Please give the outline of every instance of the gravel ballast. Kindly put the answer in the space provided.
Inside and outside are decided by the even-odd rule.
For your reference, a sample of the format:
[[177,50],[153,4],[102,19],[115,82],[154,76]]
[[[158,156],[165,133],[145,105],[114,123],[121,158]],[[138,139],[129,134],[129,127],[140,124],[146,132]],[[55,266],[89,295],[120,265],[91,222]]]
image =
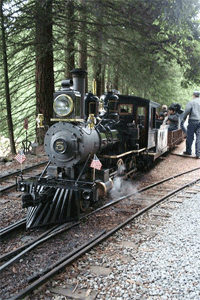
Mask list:
[[[96,299],[107,300],[140,299],[157,300],[174,299],[185,300],[189,299],[196,300],[200,300],[200,261],[199,257],[200,249],[200,225],[199,221],[200,211],[200,192],[189,199],[185,198],[180,202],[169,202],[164,210],[159,207],[154,208],[148,215],[141,217],[136,221],[118,232],[111,238],[86,255],[72,267],[66,270],[67,272],[62,275],[62,285],[59,277],[53,281],[54,287],[58,285],[65,289],[65,284],[76,284],[78,288],[86,288],[97,292]],[[70,299],[57,294],[53,299]]]

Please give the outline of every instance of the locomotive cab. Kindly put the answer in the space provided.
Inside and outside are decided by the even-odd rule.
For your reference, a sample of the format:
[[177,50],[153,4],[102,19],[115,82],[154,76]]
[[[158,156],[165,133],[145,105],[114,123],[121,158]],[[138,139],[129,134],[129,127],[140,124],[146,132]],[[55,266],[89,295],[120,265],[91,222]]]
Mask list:
[[167,128],[162,128],[158,130],[156,127],[156,111],[160,104],[140,97],[122,95],[118,95],[119,99],[119,118],[124,121],[128,125],[130,129],[134,128],[132,135],[135,139],[135,143],[137,140],[137,148],[132,147],[132,149],[138,149],[137,158],[137,164],[142,166],[151,164],[154,159],[162,154],[167,151]]

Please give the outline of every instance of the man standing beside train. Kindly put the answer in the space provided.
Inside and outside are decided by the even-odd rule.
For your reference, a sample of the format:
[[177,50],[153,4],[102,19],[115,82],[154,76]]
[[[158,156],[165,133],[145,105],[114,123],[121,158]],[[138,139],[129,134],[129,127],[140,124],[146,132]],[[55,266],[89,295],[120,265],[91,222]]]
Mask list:
[[200,96],[200,92],[198,91],[194,91],[193,95],[193,99],[187,103],[185,110],[182,117],[183,117],[183,122],[185,121],[188,115],[189,115],[188,125],[187,129],[186,146],[186,151],[182,153],[186,155],[191,155],[192,153],[192,145],[194,138],[194,134],[196,134],[196,141],[195,150],[196,158],[200,158]]

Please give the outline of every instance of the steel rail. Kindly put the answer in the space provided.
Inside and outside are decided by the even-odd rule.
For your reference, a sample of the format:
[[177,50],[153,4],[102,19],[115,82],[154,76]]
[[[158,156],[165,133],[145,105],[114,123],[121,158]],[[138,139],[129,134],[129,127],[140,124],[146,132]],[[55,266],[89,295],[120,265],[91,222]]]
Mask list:
[[16,184],[12,184],[14,185],[5,186],[7,187],[0,189],[0,194],[1,194],[16,187]]
[[[91,212],[86,214],[79,218],[79,222],[80,221],[90,216],[119,202],[129,197],[142,192],[165,182],[173,179],[186,174],[197,170],[200,169],[200,167],[197,167],[197,168],[184,172],[178,174],[174,176],[172,176],[157,182],[153,184],[143,188],[135,192],[134,192],[110,202],[99,208]],[[8,253],[0,257],[0,262],[4,261],[17,254],[21,251],[23,251],[24,255],[26,253],[25,250],[26,249],[31,246],[45,236],[51,232],[52,230],[50,229],[45,235],[45,233],[39,237],[35,240],[24,245],[15,250]],[[60,226],[68,226],[64,224]],[[31,247],[30,251],[32,249]]]
[[[12,189],[16,187],[16,182],[15,184],[7,186],[1,189],[0,190],[0,195],[7,191]],[[39,177],[41,174],[42,173],[36,175],[34,175]]]
[[[21,170],[17,170],[13,172],[11,172],[8,174],[1,176],[0,177],[0,181],[2,181],[6,179],[15,175],[17,175],[21,173]],[[46,164],[49,162],[47,161],[43,161],[45,162],[42,162],[32,166],[24,168],[23,171],[24,172],[26,173],[27,172],[31,170]]]
[[116,200],[112,201],[97,209],[95,211],[88,214],[84,217],[87,217],[94,213],[95,213],[101,210],[119,202],[127,198],[147,190],[159,185],[163,183],[183,175],[193,172],[197,170],[200,170],[200,167],[198,167],[191,170],[183,172],[173,176],[171,176],[160,181],[156,182],[153,184],[147,186],[141,189],[124,196],[123,196]]
[[[46,231],[38,237],[32,241],[29,242],[24,245],[23,245],[20,247],[5,254],[1,256],[0,257],[0,262],[4,261],[14,256],[15,254],[16,256],[19,252],[24,250],[40,239],[44,237],[55,230],[56,230],[57,227],[59,227],[59,225],[57,225],[53,227]],[[26,224],[26,219],[25,222]]]
[[35,278],[39,277],[36,281],[31,284],[26,288],[18,293],[18,294],[11,298],[11,300],[14,300],[21,299],[40,286],[44,284],[51,278],[61,271],[68,265],[69,265],[73,262],[79,258],[84,254],[96,246],[100,243],[107,239],[119,230],[131,222],[136,218],[140,216],[151,209],[158,204],[169,198],[180,191],[200,181],[200,178],[198,178],[176,189],[169,193],[165,196],[157,200],[130,217],[126,219],[126,220],[109,231],[101,236],[99,238],[92,242],[87,243],[76,250],[76,253],[70,253],[70,257],[69,258],[69,254],[64,258],[57,262],[48,268],[47,273],[40,277],[41,274],[40,272]]
[[7,259],[5,258],[11,257],[15,254],[17,255],[15,256],[8,261],[2,265],[0,267],[0,272],[17,261],[23,256],[30,251],[36,247],[40,244],[57,235],[63,232],[71,229],[74,227],[79,225],[80,223],[81,222],[77,222],[67,227],[67,225],[63,226],[63,224],[59,226],[60,225],[55,226],[51,229],[50,229],[46,232],[37,238],[33,241],[9,253],[4,256],[0,257],[0,261]]
[[25,226],[26,224],[26,218],[24,218],[22,219],[17,222],[10,225],[6,227],[1,229],[0,232],[0,238],[1,240],[3,236],[8,234],[17,229]]
[[[27,172],[37,168],[38,167],[42,166],[43,165],[48,163],[50,161],[47,161],[40,163],[36,165],[23,169],[23,174],[24,173],[28,173]],[[0,177],[0,181],[6,180],[5,179],[21,173],[22,171],[16,171],[11,173],[10,173],[4,176],[2,176]],[[5,187],[1,189],[0,190],[0,195],[6,192],[7,191],[12,189],[16,187],[16,183]],[[41,174],[41,173],[37,175],[38,176],[42,175]]]

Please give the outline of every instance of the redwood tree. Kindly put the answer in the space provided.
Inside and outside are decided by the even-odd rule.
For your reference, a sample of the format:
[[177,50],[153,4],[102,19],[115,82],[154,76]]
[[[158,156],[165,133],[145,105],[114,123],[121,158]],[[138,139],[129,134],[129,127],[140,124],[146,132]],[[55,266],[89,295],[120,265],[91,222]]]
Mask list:
[[4,72],[5,86],[6,98],[7,116],[8,132],[10,141],[11,151],[14,154],[16,154],[16,150],[15,146],[13,130],[12,114],[11,107],[11,103],[9,87],[8,67],[7,49],[6,42],[6,36],[5,32],[6,32],[4,23],[3,6],[3,0],[0,0],[0,14],[1,26],[2,44],[3,60]]
[[[87,21],[87,8],[86,1],[84,0],[80,0],[81,6],[80,5],[79,20],[79,34],[78,47],[79,57],[78,64],[79,68],[86,70],[87,70],[88,65],[87,67],[87,39],[88,41],[87,32],[87,25],[85,21],[86,19]],[[86,87],[85,85],[86,93],[88,90],[88,85],[87,74],[86,77]]]
[[75,57],[74,59],[75,52],[75,48],[74,44],[75,36],[74,38],[75,33],[74,14],[74,0],[70,0],[66,2],[65,12],[66,14],[66,28],[65,41],[66,45],[65,50],[65,78],[69,78],[72,76],[71,75],[70,71],[75,68]]
[[[52,100],[54,89],[54,83],[53,60],[53,46],[52,23],[52,0],[36,0],[35,12],[36,30],[36,43],[35,45],[36,59],[36,110],[37,114],[43,114],[44,118],[44,125],[50,125],[50,119],[53,114],[53,109]],[[41,128],[37,130],[37,143],[42,144],[44,139],[45,129]]]

